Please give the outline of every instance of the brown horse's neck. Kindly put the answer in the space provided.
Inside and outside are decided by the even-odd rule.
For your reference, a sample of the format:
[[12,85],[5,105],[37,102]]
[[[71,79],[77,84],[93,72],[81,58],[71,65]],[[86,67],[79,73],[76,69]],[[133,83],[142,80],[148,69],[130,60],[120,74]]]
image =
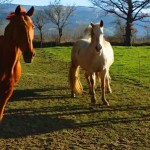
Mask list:
[[0,123],[3,117],[4,110],[7,103],[7,102],[11,96],[13,92],[14,87],[16,80],[15,78],[21,75],[15,75],[16,70],[16,66],[18,66],[18,63],[20,59],[21,51],[16,47],[15,46],[5,39],[5,37],[1,37],[3,38],[0,38],[0,50],[2,55],[0,55]]
[[14,67],[16,64],[20,59],[21,52],[18,47],[14,46],[14,44],[7,40],[8,39],[4,37],[3,40],[3,47],[2,45],[0,48],[2,47],[2,49],[0,49],[0,51],[2,51],[2,56],[0,56],[1,57],[3,58],[0,58],[1,60],[1,65],[0,63],[1,69],[1,71],[5,71],[3,72],[8,71],[6,72],[12,71]]
[[5,29],[4,35],[2,41],[3,39],[2,48],[3,54],[2,58],[3,56],[2,61],[2,67],[4,71],[8,70],[11,71],[16,63],[20,58],[20,53],[21,53],[19,49],[16,45],[15,42],[17,41],[13,38],[14,36],[13,37],[13,32],[10,22]]

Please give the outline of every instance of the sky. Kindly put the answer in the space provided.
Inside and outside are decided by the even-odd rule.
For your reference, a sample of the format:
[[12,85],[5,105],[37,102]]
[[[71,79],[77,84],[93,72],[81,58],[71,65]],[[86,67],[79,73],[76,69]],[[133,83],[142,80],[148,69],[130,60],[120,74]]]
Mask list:
[[[49,4],[51,0],[12,0],[12,2],[10,3],[15,4],[26,5],[41,6],[45,6],[49,5]],[[91,6],[92,4],[88,1],[90,0],[61,0],[61,4],[64,5],[68,6],[68,5],[83,6]]]

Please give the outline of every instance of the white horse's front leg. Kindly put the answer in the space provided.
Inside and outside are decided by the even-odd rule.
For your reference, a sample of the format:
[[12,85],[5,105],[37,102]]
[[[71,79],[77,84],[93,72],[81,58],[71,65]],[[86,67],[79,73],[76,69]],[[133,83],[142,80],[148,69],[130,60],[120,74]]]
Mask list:
[[108,93],[112,93],[111,87],[110,86],[111,78],[108,72],[106,79],[106,92]]
[[92,92],[92,87],[91,89],[92,85],[91,87],[90,77],[91,78],[89,74],[86,72],[85,73],[85,77],[87,81],[89,88],[89,94],[93,93]]
[[106,74],[106,70],[103,70],[101,77],[101,82],[102,96],[102,100],[104,104],[105,105],[109,106],[109,104],[105,97],[105,84]]
[[[89,94],[92,94],[93,92],[93,86],[95,87],[94,90],[96,89],[96,76],[94,72],[93,75],[88,74],[90,73],[85,72],[85,77],[87,81],[89,88]],[[94,82],[94,86],[93,84],[92,86],[92,82]],[[90,81],[93,80],[95,81]],[[92,76],[92,77],[91,78],[91,76]]]
[[96,81],[94,80],[96,80],[95,73],[94,73],[91,75],[90,76],[91,89],[91,93],[90,93],[92,97],[91,98],[91,102],[92,104],[96,104],[96,99],[95,86]]

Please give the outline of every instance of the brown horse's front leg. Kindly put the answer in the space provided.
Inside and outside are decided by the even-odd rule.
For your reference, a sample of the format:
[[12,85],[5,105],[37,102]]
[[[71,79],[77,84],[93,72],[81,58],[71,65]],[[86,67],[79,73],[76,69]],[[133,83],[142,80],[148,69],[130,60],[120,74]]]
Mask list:
[[5,107],[13,92],[14,88],[14,79],[10,79],[12,78],[6,80],[6,78],[4,81],[0,82],[0,94],[1,92],[0,97],[0,123],[2,120],[3,116],[5,108]]
[[0,80],[0,94],[1,92],[0,99],[0,123],[2,120],[3,116],[5,108],[5,107],[13,92],[15,84],[19,81],[21,74],[21,65],[19,61],[18,60],[14,66],[14,69],[12,69],[13,71],[12,70],[11,75],[7,75],[1,82]]

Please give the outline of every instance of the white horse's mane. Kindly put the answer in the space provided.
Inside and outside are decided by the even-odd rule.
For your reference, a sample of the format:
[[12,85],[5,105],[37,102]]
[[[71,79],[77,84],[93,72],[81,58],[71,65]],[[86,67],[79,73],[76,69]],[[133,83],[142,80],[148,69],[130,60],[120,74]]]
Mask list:
[[90,24],[85,28],[83,38],[86,39],[91,39],[91,34],[92,26]]
[[[91,39],[92,29],[92,27],[90,23],[84,30],[83,38],[86,39]],[[99,23],[98,23],[94,25],[99,25]]]

